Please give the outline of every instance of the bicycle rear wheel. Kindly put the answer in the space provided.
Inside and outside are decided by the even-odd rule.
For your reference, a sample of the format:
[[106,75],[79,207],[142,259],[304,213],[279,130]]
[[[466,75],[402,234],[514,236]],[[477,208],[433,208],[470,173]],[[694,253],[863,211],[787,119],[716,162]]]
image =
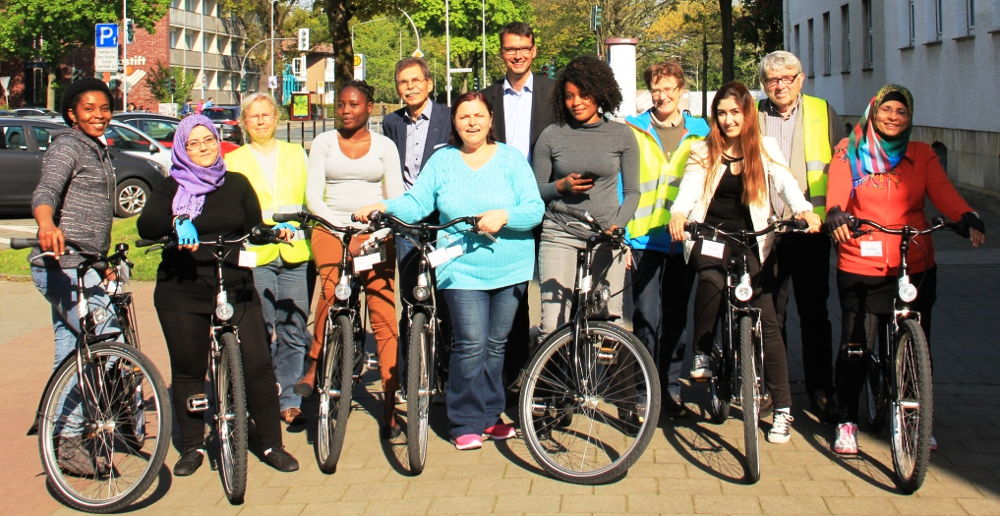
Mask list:
[[217,411],[215,424],[219,447],[219,470],[226,496],[232,504],[243,504],[247,481],[248,415],[246,401],[245,381],[240,346],[236,335],[230,331],[220,335],[221,359],[218,365],[215,386],[217,401]]
[[317,433],[314,448],[320,470],[327,474],[335,472],[346,434],[346,428],[351,406],[352,373],[354,365],[353,351],[354,349],[352,324],[350,318],[344,314],[334,317],[328,317],[323,350],[320,363],[322,367],[317,384],[319,403],[317,423]]
[[923,330],[914,319],[903,320],[897,335],[894,362],[897,389],[890,409],[891,421],[891,445],[897,486],[907,494],[920,489],[929,464],[930,452],[929,446],[933,422],[933,387],[929,351]]
[[[89,347],[90,353],[82,368],[82,377],[77,375],[76,354],[72,354],[57,368],[43,396],[39,418],[39,451],[49,486],[59,500],[77,510],[99,513],[115,512],[123,509],[144,494],[158,474],[170,443],[171,425],[171,410],[164,381],[150,360],[137,350],[119,343],[101,343]],[[141,441],[136,438],[135,428],[142,428]]]
[[520,395],[519,408],[524,439],[531,454],[545,470],[560,480],[583,484],[599,484],[620,478],[645,450],[655,430],[660,408],[660,386],[653,360],[641,342],[621,328],[604,322],[590,321],[585,332],[575,344],[571,327],[563,328],[548,338],[529,363]]
[[762,364],[758,364],[757,355],[755,351],[754,342],[753,322],[749,315],[743,315],[738,318],[738,331],[740,347],[739,363],[740,367],[740,384],[742,417],[743,421],[745,454],[745,472],[748,483],[756,483],[760,478],[759,447],[759,436],[758,427],[760,412],[760,394],[759,381]]
[[434,370],[431,353],[433,334],[430,330],[427,314],[423,312],[415,312],[410,322],[410,338],[407,354],[407,445],[410,473],[420,474],[425,467],[429,428],[429,412],[431,400]]
[[713,375],[709,380],[710,394],[710,400],[708,408],[709,421],[716,424],[722,424],[730,416],[733,390],[732,385],[733,374],[732,353],[733,345],[732,340],[735,330],[724,326],[729,325],[722,321],[717,327],[717,336],[712,355]]

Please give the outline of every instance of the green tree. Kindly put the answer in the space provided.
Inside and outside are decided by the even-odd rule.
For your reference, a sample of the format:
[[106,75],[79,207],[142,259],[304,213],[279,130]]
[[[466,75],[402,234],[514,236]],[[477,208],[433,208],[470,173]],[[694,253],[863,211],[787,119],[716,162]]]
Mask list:
[[[408,11],[412,10],[414,3],[410,0],[322,0],[322,5],[326,15],[329,33],[335,56],[337,84],[346,79],[353,76],[353,63],[354,51],[351,42],[350,21],[356,18],[356,22],[370,20],[382,14],[393,16],[400,14],[400,9]],[[318,5],[321,0],[315,0]]]
[[[145,78],[154,96],[162,103],[173,102],[178,103],[183,102],[193,89],[196,79],[196,74],[186,70],[169,66],[160,61],[151,68]],[[170,90],[171,78],[175,87],[174,92]]]
[[782,0],[743,0],[740,14],[734,22],[734,30],[737,39],[745,44],[757,47],[760,53],[765,54],[783,48]]
[[536,63],[541,63],[535,68],[540,69],[541,64],[554,64],[560,69],[576,56],[597,53],[597,35],[589,29],[589,19],[592,0],[538,0],[532,3],[534,20],[532,24],[536,37],[538,52]]

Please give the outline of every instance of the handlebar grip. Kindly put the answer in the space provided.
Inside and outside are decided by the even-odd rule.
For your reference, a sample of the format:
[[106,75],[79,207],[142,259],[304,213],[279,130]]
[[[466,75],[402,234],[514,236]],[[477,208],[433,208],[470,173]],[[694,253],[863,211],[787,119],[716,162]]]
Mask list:
[[698,224],[698,223],[693,221],[689,221],[684,223],[684,231],[685,231],[692,234],[697,232]]
[[297,213],[274,213],[271,218],[277,223],[295,221],[301,221],[302,219],[301,214],[296,212]]
[[588,223],[593,221],[593,217],[585,210],[570,207],[561,202],[554,202],[549,205],[549,207],[553,213],[557,213],[573,217],[583,222],[587,222]]
[[139,239],[134,242],[137,248],[153,246],[159,244],[165,244],[171,242],[173,239],[170,237],[163,237],[159,239]]
[[38,238],[11,238],[9,244],[10,248],[15,249],[23,249],[33,247],[38,245]]
[[803,219],[793,219],[793,225],[794,229],[800,230],[804,230],[808,229],[809,225],[807,221]]

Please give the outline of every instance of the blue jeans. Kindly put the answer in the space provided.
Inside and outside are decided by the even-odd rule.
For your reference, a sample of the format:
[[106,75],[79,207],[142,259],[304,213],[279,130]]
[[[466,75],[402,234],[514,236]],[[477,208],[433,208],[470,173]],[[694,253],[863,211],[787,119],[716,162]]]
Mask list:
[[453,343],[449,366],[446,404],[452,438],[468,434],[481,434],[488,427],[495,424],[505,406],[502,374],[505,347],[515,314],[526,288],[526,282],[487,291],[450,289],[441,290],[450,309]]
[[280,257],[253,269],[254,282],[260,298],[267,339],[270,345],[276,380],[280,385],[279,408],[283,410],[300,407],[301,397],[293,393],[293,387],[303,373],[306,350],[312,338],[306,327],[309,307],[307,280],[308,262],[287,265]]

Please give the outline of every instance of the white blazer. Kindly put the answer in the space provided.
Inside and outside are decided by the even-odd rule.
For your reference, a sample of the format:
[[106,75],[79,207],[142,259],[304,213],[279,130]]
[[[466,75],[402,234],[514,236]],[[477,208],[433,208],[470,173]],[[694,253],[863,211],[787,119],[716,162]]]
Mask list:
[[[753,204],[749,208],[754,231],[767,227],[769,216],[780,211],[772,197],[776,195],[796,213],[812,210],[812,206],[805,198],[780,151],[777,141],[773,138],[764,136],[762,140],[761,158],[764,167],[767,197],[762,205]],[[724,166],[720,163],[712,185],[706,185],[706,171],[701,163],[707,160],[707,145],[705,141],[696,141],[691,146],[691,150],[677,196],[670,210],[672,216],[676,214],[683,215],[690,221],[704,222],[709,205],[721,180]],[[762,264],[770,254],[775,236],[774,232],[758,237],[757,252]],[[685,259],[689,260],[694,241],[689,238],[685,241]]]

